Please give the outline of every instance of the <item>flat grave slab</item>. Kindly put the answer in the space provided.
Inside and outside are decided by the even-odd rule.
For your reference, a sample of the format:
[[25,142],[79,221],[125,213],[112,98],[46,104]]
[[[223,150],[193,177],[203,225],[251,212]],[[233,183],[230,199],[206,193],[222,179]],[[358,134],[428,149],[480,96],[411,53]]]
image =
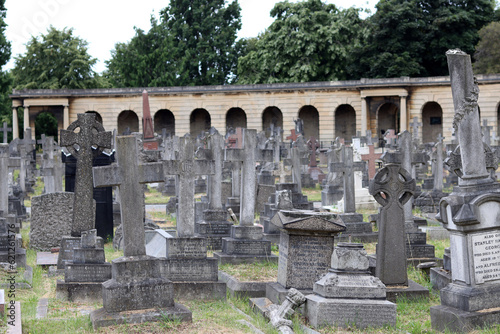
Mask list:
[[57,265],[58,253],[44,252],[37,252],[36,266],[37,265],[41,265],[39,266],[45,267]]

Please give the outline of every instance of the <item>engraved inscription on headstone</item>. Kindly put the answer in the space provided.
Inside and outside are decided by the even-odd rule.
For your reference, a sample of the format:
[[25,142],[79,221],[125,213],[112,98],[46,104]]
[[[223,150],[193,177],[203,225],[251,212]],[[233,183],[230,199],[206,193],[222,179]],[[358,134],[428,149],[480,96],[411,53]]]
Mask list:
[[476,283],[480,283],[492,281],[500,279],[500,235],[499,231],[494,233],[485,233],[475,234],[471,236],[471,240],[473,255],[473,264]]

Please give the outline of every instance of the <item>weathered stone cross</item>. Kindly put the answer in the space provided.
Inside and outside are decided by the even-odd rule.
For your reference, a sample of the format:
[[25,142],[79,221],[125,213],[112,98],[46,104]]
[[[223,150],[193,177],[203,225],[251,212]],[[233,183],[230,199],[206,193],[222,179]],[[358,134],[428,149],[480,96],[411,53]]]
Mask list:
[[384,138],[386,142],[388,147],[392,147],[395,146],[396,142],[397,136],[394,129],[388,129],[384,135]]
[[225,160],[230,161],[238,161],[242,162],[242,169],[240,197],[240,226],[253,226],[255,211],[256,177],[255,168],[256,161],[273,161],[273,150],[261,150],[257,149],[257,132],[253,129],[243,129],[243,149],[225,149]]
[[95,187],[101,187],[118,186],[120,193],[121,207],[120,205],[123,233],[124,256],[129,256],[146,255],[145,244],[144,221],[144,213],[141,200],[143,196],[143,189],[141,185],[145,183],[160,182],[164,180],[163,163],[158,163],[138,164],[137,158],[139,153],[135,136],[116,136],[116,145],[117,165],[97,167],[93,167],[93,182]]
[[163,161],[164,179],[168,175],[178,175],[178,187],[177,232],[177,237],[189,237],[194,236],[195,217],[194,216],[194,204],[195,188],[194,183],[196,175],[212,175],[215,171],[214,161],[202,160],[194,160],[194,144],[189,135],[180,138],[179,145],[179,160],[167,160]]
[[405,242],[405,217],[403,206],[413,195],[415,187],[415,181],[405,169],[398,165],[393,164],[389,164],[378,171],[373,180],[371,180],[369,189],[370,193],[382,207],[380,214],[379,236],[377,248],[377,258],[376,275],[385,285],[408,285],[407,268],[407,262]]
[[74,237],[79,237],[82,231],[86,231],[94,229],[95,224],[93,211],[93,184],[92,169],[93,157],[92,146],[98,147],[95,154],[100,154],[104,148],[111,148],[112,136],[111,132],[106,132],[101,124],[95,118],[95,114],[91,113],[77,115],[77,120],[70,125],[67,130],[61,130],[60,139],[60,144],[68,149],[69,152],[77,159],[76,168],[72,230],[71,235]]
[[355,192],[354,171],[364,171],[365,167],[365,161],[353,162],[353,148],[344,146],[343,149],[344,149],[342,162],[332,163],[329,171],[341,173],[343,174],[344,203],[344,213],[355,213]]
[[4,133],[3,134],[3,143],[7,143],[8,141],[8,132],[12,132],[12,128],[7,127],[7,122],[3,122],[3,126],[4,127],[0,128],[0,132]]

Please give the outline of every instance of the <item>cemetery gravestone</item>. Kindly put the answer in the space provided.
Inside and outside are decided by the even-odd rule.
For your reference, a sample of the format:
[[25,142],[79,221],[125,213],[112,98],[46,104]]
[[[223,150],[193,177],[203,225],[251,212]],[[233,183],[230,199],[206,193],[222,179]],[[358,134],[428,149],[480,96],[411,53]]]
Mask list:
[[500,213],[500,184],[492,179],[487,170],[487,161],[481,134],[477,102],[479,93],[479,89],[473,74],[470,56],[459,50],[449,50],[446,54],[448,61],[454,106],[455,110],[454,125],[458,140],[460,155],[460,164],[456,164],[453,170],[458,171],[459,177],[459,184],[448,197],[443,198],[440,203],[439,219],[450,233],[451,271],[452,282],[440,291],[441,297],[441,305],[430,307],[432,329],[442,331],[466,332],[500,323],[500,277],[498,273],[500,269],[497,252],[500,234],[497,217]]
[[379,279],[370,275],[368,258],[362,244],[341,242],[336,246],[331,258],[331,268],[328,273],[314,284],[314,294],[306,295],[306,310],[305,314],[314,328],[329,326],[348,328],[354,325],[359,329],[389,326],[396,326],[396,304],[386,300],[386,287]]
[[56,291],[56,298],[73,302],[78,301],[85,301],[100,302],[102,299],[102,285],[101,283],[111,279],[111,264],[105,261],[104,248],[99,244],[97,236],[97,229],[87,231],[82,231],[81,241],[79,247],[74,248],[72,261],[67,262],[64,275],[64,280],[57,280]]
[[95,167],[93,171],[95,187],[116,185],[120,188],[121,204],[121,214],[123,222],[124,256],[112,261],[112,279],[102,283],[103,307],[91,313],[91,320],[94,328],[125,323],[138,323],[175,318],[182,321],[192,321],[191,312],[181,305],[174,302],[174,289],[171,281],[162,277],[161,271],[162,267],[160,259],[146,255],[142,205],[138,198],[142,197],[142,188],[141,184],[162,181],[164,177],[161,163],[152,163],[139,165],[137,161],[138,151],[136,138],[132,136],[117,137],[116,150],[118,165],[114,166]]
[[279,249],[278,276],[276,283],[269,283],[266,287],[266,297],[276,304],[285,299],[288,289],[294,288],[305,294],[312,291],[314,283],[324,274],[328,272],[334,247],[334,237],[345,230],[345,225],[336,214],[297,210],[281,210],[270,220],[281,232]]

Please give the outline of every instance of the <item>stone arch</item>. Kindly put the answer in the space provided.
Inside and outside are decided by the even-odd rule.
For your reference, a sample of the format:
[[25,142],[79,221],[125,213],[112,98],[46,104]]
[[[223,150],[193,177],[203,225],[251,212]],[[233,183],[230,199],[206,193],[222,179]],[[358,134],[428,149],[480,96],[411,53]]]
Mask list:
[[304,136],[307,141],[312,137],[315,137],[319,142],[319,112],[313,105],[307,105],[302,107],[299,111],[298,117],[303,121],[304,127]]
[[95,111],[87,111],[84,113],[90,113],[95,114],[95,119],[101,124],[103,124],[103,120],[101,115],[97,112]]
[[281,111],[278,107],[274,106],[270,106],[270,107],[265,108],[262,114],[262,129],[265,133],[268,138],[270,135],[270,125],[273,123],[275,127],[279,127],[283,130],[283,116]]
[[190,133],[194,138],[201,134],[201,132],[210,130],[211,124],[211,117],[208,111],[202,108],[197,109],[193,110],[190,116]]
[[343,104],[338,106],[335,112],[335,137],[339,137],[344,138],[345,142],[352,142],[352,137],[356,135],[356,116],[355,109],[351,105],[347,104]]
[[428,102],[423,106],[422,113],[422,142],[425,143],[432,142],[436,142],[437,138],[439,134],[443,135],[443,112],[441,106],[436,102]]
[[400,132],[399,121],[399,106],[391,102],[388,102],[381,104],[377,111],[377,134],[380,139],[388,129],[394,129],[396,134]]
[[229,109],[226,114],[226,131],[227,133],[227,129],[231,128],[236,129],[237,127],[246,128],[247,126],[247,116],[244,110],[238,107],[234,107]]
[[53,136],[55,141],[58,141],[58,118],[56,114],[49,109],[40,111],[36,116],[34,121],[35,125],[35,140],[39,140],[44,133],[46,136]]
[[119,114],[118,119],[118,134],[121,135],[127,130],[127,128],[132,132],[139,132],[139,119],[137,115],[134,111],[130,110],[124,110]]
[[171,135],[171,136],[175,135],[175,117],[171,111],[167,109],[161,109],[156,112],[154,116],[154,132],[161,135],[163,130],[165,127],[167,135]]

